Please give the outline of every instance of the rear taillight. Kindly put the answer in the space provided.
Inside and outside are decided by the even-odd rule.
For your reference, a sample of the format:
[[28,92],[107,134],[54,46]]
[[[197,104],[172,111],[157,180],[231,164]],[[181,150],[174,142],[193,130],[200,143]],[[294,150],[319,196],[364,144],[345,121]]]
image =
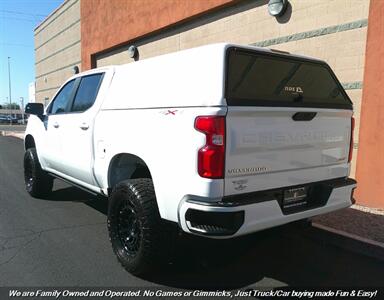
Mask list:
[[198,172],[201,177],[215,179],[224,178],[225,148],[225,116],[198,116],[195,121],[195,128],[206,135],[206,143],[198,152]]
[[354,140],[353,135],[354,137],[355,120],[353,116],[351,119],[351,131],[350,144],[349,153],[348,162],[351,162],[353,153],[353,148]]

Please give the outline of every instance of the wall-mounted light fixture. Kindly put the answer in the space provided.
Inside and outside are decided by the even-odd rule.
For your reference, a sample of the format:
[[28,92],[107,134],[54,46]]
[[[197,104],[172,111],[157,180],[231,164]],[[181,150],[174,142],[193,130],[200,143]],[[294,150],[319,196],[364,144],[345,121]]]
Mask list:
[[74,74],[78,74],[79,72],[79,67],[78,66],[74,66],[73,68],[73,72]]
[[135,60],[135,61],[138,60],[139,56],[139,52],[136,46],[132,45],[127,49],[129,57]]
[[283,15],[287,9],[288,5],[288,0],[269,0],[268,7],[268,11],[271,16],[278,17]]

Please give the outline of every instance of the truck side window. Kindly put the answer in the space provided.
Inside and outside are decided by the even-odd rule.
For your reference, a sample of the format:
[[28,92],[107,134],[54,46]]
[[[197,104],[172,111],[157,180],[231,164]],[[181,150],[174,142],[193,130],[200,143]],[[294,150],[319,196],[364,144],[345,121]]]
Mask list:
[[69,82],[62,88],[53,101],[50,108],[48,110],[50,114],[56,114],[65,113],[67,108],[67,106],[71,98],[73,90],[75,80],[73,80]]
[[92,75],[86,76],[82,78],[74,100],[72,107],[71,112],[81,112],[85,111],[91,107],[95,101],[101,82],[103,74],[96,74]]

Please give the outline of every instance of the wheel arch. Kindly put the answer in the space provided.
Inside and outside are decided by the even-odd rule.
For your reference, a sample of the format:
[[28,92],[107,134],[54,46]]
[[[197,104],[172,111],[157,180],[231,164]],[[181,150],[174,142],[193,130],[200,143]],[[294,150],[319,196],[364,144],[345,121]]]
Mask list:
[[24,149],[27,150],[31,148],[36,148],[36,145],[34,137],[30,134],[27,134],[24,140]]
[[149,168],[146,162],[140,157],[136,155],[128,153],[120,153],[115,155],[114,155],[109,164],[108,171],[108,188],[111,190],[118,183],[124,180],[134,179],[139,178],[146,178],[153,179]]

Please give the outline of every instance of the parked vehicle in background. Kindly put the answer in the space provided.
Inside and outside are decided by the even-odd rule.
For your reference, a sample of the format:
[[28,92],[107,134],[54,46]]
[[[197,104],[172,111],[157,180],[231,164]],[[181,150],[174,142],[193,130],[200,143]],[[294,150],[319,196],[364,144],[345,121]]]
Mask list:
[[[8,115],[0,114],[0,123],[15,124],[26,124],[26,122],[23,123],[23,120],[22,116],[16,115]],[[24,119],[25,121],[26,119],[26,118]]]
[[25,119],[21,118],[17,120],[17,124],[22,124],[20,125],[24,124],[27,124],[28,122],[28,118],[26,117],[23,118]]
[[0,123],[5,123],[9,124],[13,121],[12,118],[8,115],[0,115]]
[[94,69],[73,76],[63,85],[45,110],[42,104],[32,103],[27,105],[26,112],[32,115],[28,124],[25,137],[24,175],[27,190],[33,197],[44,197],[51,191],[54,177],[61,178],[93,193],[109,197],[108,228],[112,247],[120,263],[130,272],[137,274],[149,272],[158,262],[166,259],[179,230],[192,234],[213,238],[231,238],[351,206],[356,181],[349,178],[353,131],[352,103],[329,66],[321,60],[260,48],[228,44],[216,44],[169,54],[125,65]]
[[18,124],[19,120],[21,120],[21,117],[13,115],[12,114],[11,119],[13,124]]

